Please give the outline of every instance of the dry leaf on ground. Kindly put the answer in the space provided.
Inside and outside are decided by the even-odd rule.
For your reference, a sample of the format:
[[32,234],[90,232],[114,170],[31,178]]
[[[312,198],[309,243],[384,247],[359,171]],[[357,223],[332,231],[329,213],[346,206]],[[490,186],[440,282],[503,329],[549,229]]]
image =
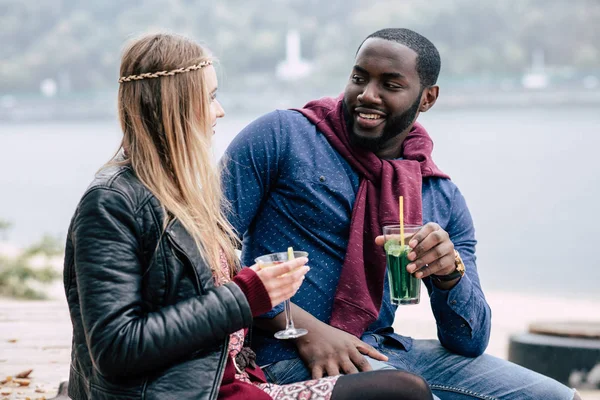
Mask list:
[[14,376],[17,378],[26,378],[30,375],[33,370],[34,369],[30,369],[19,373],[16,375]]
[[20,385],[18,386],[29,386],[31,382],[31,380],[29,379],[16,378],[12,380],[14,382]]

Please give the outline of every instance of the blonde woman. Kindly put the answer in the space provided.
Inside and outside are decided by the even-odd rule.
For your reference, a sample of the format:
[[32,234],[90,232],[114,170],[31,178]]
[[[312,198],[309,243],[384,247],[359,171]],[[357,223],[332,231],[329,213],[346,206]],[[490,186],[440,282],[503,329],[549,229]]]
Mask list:
[[[387,393],[409,399],[431,398],[427,386],[420,378],[395,371],[375,373],[360,380],[335,376],[288,386],[267,385],[261,370],[254,364],[252,351],[242,346],[253,316],[263,314],[296,292],[309,269],[306,257],[263,270],[253,267],[241,269],[235,254],[236,236],[224,215],[218,174],[211,160],[210,149],[214,126],[224,112],[216,98],[217,80],[210,53],[195,43],[177,35],[157,34],[136,39],[123,53],[120,71],[118,102],[123,137],[119,154],[102,168],[81,199],[70,225],[66,247],[64,281],[73,327],[73,340],[69,395],[73,399],[295,399],[323,399],[380,398]],[[386,392],[378,387],[391,380]]]

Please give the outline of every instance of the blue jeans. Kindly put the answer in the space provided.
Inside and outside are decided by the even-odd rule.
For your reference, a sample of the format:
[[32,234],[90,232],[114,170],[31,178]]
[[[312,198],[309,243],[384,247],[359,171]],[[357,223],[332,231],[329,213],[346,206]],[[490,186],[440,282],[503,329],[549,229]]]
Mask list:
[[[387,363],[369,359],[374,369],[386,369],[393,368],[409,372],[421,376],[429,383],[434,395],[443,400],[462,400],[475,399],[494,400],[498,399],[509,400],[541,399],[546,400],[572,400],[575,391],[552,379],[507,361],[485,354],[476,358],[468,358],[454,354],[445,349],[437,340],[414,340],[412,349],[407,352],[394,341],[375,334],[364,335],[363,340],[390,358]],[[311,379],[311,374],[300,359],[296,358],[271,364],[263,369],[269,381],[278,384],[285,384]]]

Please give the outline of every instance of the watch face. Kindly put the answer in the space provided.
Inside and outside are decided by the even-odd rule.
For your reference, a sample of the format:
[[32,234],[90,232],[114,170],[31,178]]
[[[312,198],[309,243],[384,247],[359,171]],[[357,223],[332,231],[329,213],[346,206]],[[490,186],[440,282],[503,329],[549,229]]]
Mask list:
[[462,276],[465,272],[465,267],[464,263],[461,258],[458,252],[458,251],[455,250],[455,259],[456,271],[460,272]]

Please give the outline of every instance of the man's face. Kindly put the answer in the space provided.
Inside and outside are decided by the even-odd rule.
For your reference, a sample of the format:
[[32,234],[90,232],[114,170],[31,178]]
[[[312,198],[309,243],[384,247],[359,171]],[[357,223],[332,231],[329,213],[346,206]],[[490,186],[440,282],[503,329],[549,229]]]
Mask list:
[[407,47],[395,42],[377,38],[371,38],[364,42],[356,56],[354,67],[344,93],[345,115],[352,143],[376,153],[388,146],[399,146],[403,139],[399,135],[409,133],[407,129],[414,123],[419,111],[422,92],[416,66],[417,53]]

